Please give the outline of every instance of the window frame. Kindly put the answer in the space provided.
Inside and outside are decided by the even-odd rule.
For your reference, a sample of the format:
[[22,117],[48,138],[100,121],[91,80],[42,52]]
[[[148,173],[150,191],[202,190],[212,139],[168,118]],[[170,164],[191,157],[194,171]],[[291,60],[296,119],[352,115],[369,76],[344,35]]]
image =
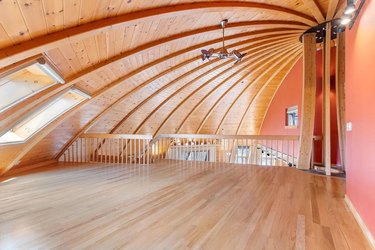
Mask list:
[[24,125],[41,113],[50,107],[55,103],[59,101],[63,96],[69,92],[73,92],[83,97],[83,100],[73,105],[67,109],[61,112],[55,117],[36,130],[32,133],[26,138],[21,141],[0,142],[0,146],[7,145],[19,144],[23,144],[27,142],[31,139],[37,134],[47,127],[54,121],[71,110],[78,105],[87,100],[93,98],[83,91],[75,87],[71,87],[54,97],[49,100],[42,105],[31,112],[30,112],[28,116],[20,118],[12,127],[6,130],[0,134],[0,139],[4,135],[10,131],[16,130]]
[[[299,120],[298,109],[298,105],[293,105],[295,106],[291,106],[285,109],[285,128],[288,129],[294,129],[298,128]],[[294,125],[290,125],[289,122],[289,114],[293,112],[296,112],[296,119],[297,117],[296,124]]]
[[0,114],[19,104],[29,98],[49,88],[58,84],[65,84],[65,80],[60,72],[56,68],[50,60],[43,54],[39,54],[39,55],[9,66],[0,71],[0,79],[4,78],[23,70],[33,65],[38,65],[50,78],[54,80],[54,82],[35,91],[18,99],[3,107],[0,107]]

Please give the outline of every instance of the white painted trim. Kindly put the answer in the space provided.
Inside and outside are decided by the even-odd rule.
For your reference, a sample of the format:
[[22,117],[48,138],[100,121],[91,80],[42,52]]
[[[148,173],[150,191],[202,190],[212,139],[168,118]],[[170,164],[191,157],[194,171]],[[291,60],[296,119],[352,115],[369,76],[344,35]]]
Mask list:
[[365,236],[368,240],[371,246],[375,249],[375,240],[371,233],[367,227],[365,223],[353,205],[351,201],[347,195],[345,193],[345,199],[344,199],[346,203],[356,220],[359,225]]

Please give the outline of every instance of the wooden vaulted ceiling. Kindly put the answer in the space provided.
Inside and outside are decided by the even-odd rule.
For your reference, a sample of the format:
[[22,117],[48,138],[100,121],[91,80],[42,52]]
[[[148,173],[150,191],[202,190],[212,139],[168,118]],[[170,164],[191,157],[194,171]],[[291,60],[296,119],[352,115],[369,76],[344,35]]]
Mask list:
[[[18,164],[23,165],[56,158],[77,137],[84,132],[107,133],[150,133],[154,135],[161,133],[257,134],[272,98],[286,75],[302,54],[302,45],[298,40],[299,36],[310,27],[340,15],[346,0],[296,0],[206,1],[158,0],[150,1],[124,0],[1,0],[0,5],[0,66],[5,67],[43,52],[66,79],[66,84],[53,86],[0,115],[0,130],[5,130],[26,114],[73,85],[94,96],[62,116],[25,143],[0,147],[0,168],[3,172]],[[241,63],[234,65],[232,60],[214,60],[202,63],[199,51],[204,48],[220,48],[221,34],[218,24],[224,17],[230,20],[226,33],[228,47],[249,53]]]

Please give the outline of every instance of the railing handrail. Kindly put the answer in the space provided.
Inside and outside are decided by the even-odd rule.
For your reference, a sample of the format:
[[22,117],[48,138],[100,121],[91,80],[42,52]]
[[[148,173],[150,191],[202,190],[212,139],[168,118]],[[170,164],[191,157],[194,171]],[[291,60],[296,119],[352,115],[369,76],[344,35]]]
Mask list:
[[[224,135],[202,134],[160,134],[154,137],[150,134],[112,134],[92,133],[89,134],[83,134],[79,137],[84,138],[101,138],[106,139],[104,138],[115,139],[137,139],[152,140],[151,143],[155,142],[161,138],[174,138],[178,139],[183,138],[206,139],[247,139],[252,140],[256,139],[265,140],[298,140],[300,135]],[[322,136],[314,136],[314,140],[320,140]]]
[[174,138],[178,139],[182,138],[207,139],[246,139],[257,140],[255,139],[264,140],[272,140],[298,140],[300,136],[296,135],[223,135],[201,134],[161,134],[156,137],[152,140],[156,142],[157,138]]
[[152,135],[148,134],[107,134],[93,133],[91,134],[83,134],[79,137],[84,138],[100,138],[107,139],[105,138],[112,139],[138,139],[147,140],[151,140],[153,139]]

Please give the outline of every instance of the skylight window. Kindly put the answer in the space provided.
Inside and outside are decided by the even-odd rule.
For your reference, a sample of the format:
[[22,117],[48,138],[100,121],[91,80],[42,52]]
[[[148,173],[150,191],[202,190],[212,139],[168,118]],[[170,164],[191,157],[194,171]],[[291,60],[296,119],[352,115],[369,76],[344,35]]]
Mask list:
[[0,74],[0,112],[4,111],[9,108],[27,98],[47,88],[59,83],[63,84],[65,81],[49,63],[44,57],[39,58],[39,59],[26,63]]
[[80,103],[87,99],[91,97],[77,89],[70,89],[69,91],[63,94],[52,101],[42,108],[37,111],[0,137],[0,144],[13,143],[20,143],[24,142],[30,138],[41,130],[54,120]]

